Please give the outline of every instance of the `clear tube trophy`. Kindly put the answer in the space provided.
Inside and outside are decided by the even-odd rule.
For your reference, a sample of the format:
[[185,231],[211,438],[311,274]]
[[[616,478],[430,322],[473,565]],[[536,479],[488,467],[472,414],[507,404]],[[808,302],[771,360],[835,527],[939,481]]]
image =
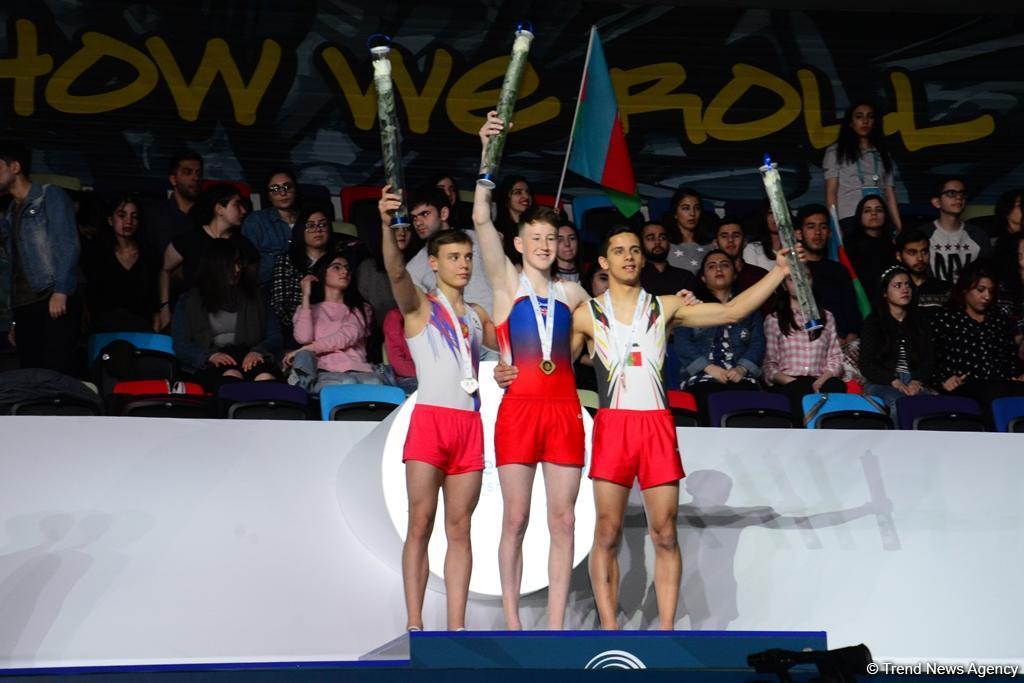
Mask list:
[[[393,192],[402,196],[402,204],[394,213],[391,228],[408,227],[410,223],[408,213],[401,153],[401,135],[397,116],[390,58],[391,46],[391,38],[381,34],[375,34],[368,39],[367,44],[370,50],[376,96],[384,173],[386,183],[390,185]],[[383,43],[371,46],[375,39]]]
[[503,129],[489,141],[485,153],[485,157],[476,184],[494,190],[507,133],[511,124],[519,88],[534,35],[531,30],[520,24],[517,29],[510,59],[503,81],[496,110],[505,125]]

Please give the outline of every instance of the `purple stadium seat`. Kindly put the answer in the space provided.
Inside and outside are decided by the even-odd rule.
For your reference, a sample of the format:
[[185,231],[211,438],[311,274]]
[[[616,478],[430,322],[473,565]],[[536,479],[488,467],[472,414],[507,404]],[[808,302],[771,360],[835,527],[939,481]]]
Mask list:
[[898,414],[900,430],[967,431],[986,431],[981,408],[973,398],[937,395],[933,396],[920,396],[905,397],[898,399],[896,409]]
[[224,414],[230,419],[287,419],[302,420],[306,419],[309,399],[307,392],[300,388],[275,382],[239,382],[222,385],[218,394]]
[[788,398],[779,394],[756,391],[729,391],[711,394],[708,398],[708,410],[711,426],[722,427],[763,428],[794,428],[797,422],[791,412]]

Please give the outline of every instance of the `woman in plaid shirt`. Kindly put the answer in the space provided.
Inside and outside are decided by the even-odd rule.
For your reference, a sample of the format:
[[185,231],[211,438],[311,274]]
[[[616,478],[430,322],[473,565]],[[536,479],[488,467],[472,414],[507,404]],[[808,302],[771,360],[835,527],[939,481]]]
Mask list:
[[327,209],[313,205],[305,207],[299,211],[292,229],[290,244],[287,252],[277,257],[273,270],[270,305],[282,330],[286,349],[297,347],[292,335],[293,317],[302,300],[301,281],[325,255],[332,252],[335,239]]

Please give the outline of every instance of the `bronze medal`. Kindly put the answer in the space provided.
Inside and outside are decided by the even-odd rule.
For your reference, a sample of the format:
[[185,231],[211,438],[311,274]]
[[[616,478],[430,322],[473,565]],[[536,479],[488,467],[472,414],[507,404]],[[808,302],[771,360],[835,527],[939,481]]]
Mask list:
[[554,362],[548,359],[547,359],[540,362],[540,367],[542,371],[545,375],[551,375],[557,367]]

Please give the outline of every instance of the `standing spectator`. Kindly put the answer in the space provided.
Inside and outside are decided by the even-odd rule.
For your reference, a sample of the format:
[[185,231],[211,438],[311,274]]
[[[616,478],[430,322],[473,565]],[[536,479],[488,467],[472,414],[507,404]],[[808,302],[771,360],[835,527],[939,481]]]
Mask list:
[[286,348],[293,346],[292,319],[301,302],[301,280],[312,272],[321,259],[333,251],[335,236],[331,231],[328,213],[324,208],[311,205],[299,210],[293,227],[288,251],[276,259],[272,281],[271,308],[281,328]]
[[910,274],[902,266],[892,266],[880,276],[880,298],[872,313],[865,319],[862,332],[859,360],[860,370],[867,382],[863,393],[882,399],[888,407],[890,416],[896,421],[896,403],[900,397],[936,393],[925,385],[930,380],[934,367],[933,344],[928,323],[917,310],[912,300],[913,289]]
[[746,239],[740,221],[732,216],[724,216],[717,229],[713,246],[722,251],[732,259],[735,272],[735,277],[732,287],[734,293],[738,294],[757,282],[769,272],[759,266],[747,263],[744,258]]
[[759,267],[767,271],[774,267],[775,261],[775,253],[782,248],[776,221],[770,205],[765,201],[761,210],[754,217],[752,227],[749,231],[754,239],[743,248],[743,258],[745,262]]
[[876,194],[862,198],[857,206],[852,228],[845,240],[846,250],[852,265],[860,280],[870,288],[879,281],[882,273],[894,263],[893,237],[895,229],[885,204]]
[[145,230],[140,236],[146,249],[161,256],[174,238],[194,228],[194,224],[189,215],[201,192],[203,183],[204,163],[200,155],[192,151],[185,151],[172,158],[168,167],[168,181],[172,191],[168,198],[151,204],[145,208],[147,219]]
[[927,235],[919,228],[910,228],[901,231],[896,240],[896,259],[909,273],[913,290],[913,296],[916,306],[924,312],[929,314],[944,306],[949,299],[950,287],[948,283],[933,276],[930,269],[930,244]]
[[246,268],[236,243],[226,239],[213,239],[201,254],[196,286],[184,294],[175,310],[172,331],[175,352],[186,371],[194,374],[196,381],[213,394],[224,383],[240,381],[263,381],[278,380],[280,375],[273,357],[281,348],[280,329],[259,295],[254,269]]
[[579,235],[576,226],[566,220],[558,229],[557,237],[556,260],[552,267],[551,277],[570,282],[580,282],[581,274],[579,250]]
[[668,229],[668,236],[671,243],[668,254],[668,264],[696,274],[700,267],[704,254],[709,250],[710,232],[705,226],[706,222],[703,212],[703,198],[695,189],[681,186],[673,195],[670,201],[671,213],[663,223]]
[[163,264],[159,274],[159,310],[156,330],[162,330],[170,320],[171,296],[171,278],[176,269],[181,268],[182,290],[191,289],[196,283],[202,256],[208,246],[217,240],[228,240],[233,242],[241,255],[243,268],[256,270],[258,260],[258,253],[253,245],[238,230],[246,214],[245,208],[237,188],[229,184],[216,184],[205,190],[191,212],[196,223],[191,230],[177,235],[163,252]]
[[[696,276],[688,270],[672,266],[668,262],[669,241],[666,228],[659,222],[649,221],[641,229],[640,240],[644,258],[644,264],[640,275],[641,285],[649,293],[657,296],[674,295],[683,289],[694,291],[699,289],[700,283]],[[605,288],[607,288],[607,275],[605,271]]]
[[352,285],[351,268],[347,259],[341,255],[334,255],[318,275],[308,275],[302,279],[302,301],[293,319],[294,336],[300,347],[284,355],[284,367],[290,368],[289,383],[318,394],[324,386],[334,384],[383,384],[383,380],[367,360],[366,341],[370,331],[371,307],[362,300],[356,287]]
[[856,208],[859,201],[865,196],[878,196],[888,208],[891,219],[897,230],[902,229],[894,187],[895,165],[888,151],[877,108],[871,102],[861,101],[855,103],[847,109],[840,127],[838,141],[826,149],[823,166],[826,183],[826,201],[829,206],[836,206],[844,236],[848,234],[856,223]]
[[17,142],[0,141],[0,194],[10,193],[12,200],[0,225],[5,250],[12,265],[11,299],[13,318],[8,340],[16,346],[22,368],[47,368],[71,375],[77,374],[75,353],[80,325],[80,302],[76,295],[79,242],[73,205],[67,194],[55,185],[37,185],[31,181],[31,150]]
[[287,169],[276,169],[268,177],[265,194],[270,206],[247,215],[242,225],[242,233],[256,248],[259,253],[258,283],[269,301],[273,270],[276,259],[287,251],[297,211],[297,186],[293,172]]
[[965,223],[960,219],[966,207],[966,190],[964,182],[958,178],[947,178],[936,184],[931,203],[939,212],[938,218],[932,223],[921,226],[929,240],[932,252],[932,271],[936,277],[951,284],[958,281],[961,270],[973,261],[989,255],[992,244],[983,229]]
[[994,249],[997,254],[1002,252],[1006,243],[1016,235],[1021,233],[1022,221],[1022,210],[1021,205],[1022,189],[1012,189],[1002,194],[995,205],[993,221],[993,237]]
[[987,264],[983,261],[971,263],[964,267],[951,295],[950,307],[937,314],[934,319],[934,337],[937,348],[937,367],[934,381],[944,392],[974,398],[989,412],[992,400],[999,397],[1024,395],[1024,377],[1012,326],[1009,320],[994,308],[996,287],[994,275]]
[[830,235],[827,209],[822,205],[812,204],[801,207],[796,216],[795,234],[805,249],[806,265],[814,283],[814,294],[820,305],[831,311],[834,316],[837,333],[842,342],[854,341],[859,333],[862,321],[852,282],[846,269],[838,262],[827,259],[827,247]]
[[[515,249],[514,240],[518,233],[518,223],[523,213],[533,205],[533,196],[527,180],[520,175],[512,175],[504,178],[494,193],[496,209],[495,226],[502,235],[506,254],[514,264],[521,264],[521,254]],[[471,297],[467,290],[467,299],[476,303],[481,303]],[[487,307],[488,313],[491,307]]]
[[123,196],[113,203],[106,220],[106,224],[97,237],[98,245],[82,255],[83,267],[86,277],[86,300],[91,333],[122,331],[151,331],[158,308],[158,282],[159,262],[156,255],[148,251],[138,238],[143,229],[139,202],[134,196]]
[[792,278],[788,276],[776,294],[774,312],[767,317],[764,327],[766,348],[763,370],[764,379],[770,390],[788,397],[794,415],[802,416],[802,396],[812,393],[846,393],[846,385],[841,379],[843,357],[836,331],[834,318],[827,309],[822,309],[826,325],[818,332],[809,334],[804,330],[805,320],[799,306]]
[[[682,378],[681,388],[695,394],[702,423],[708,424],[707,400],[711,394],[731,390],[757,390],[765,348],[763,319],[759,311],[734,324],[708,328],[677,327],[674,333],[675,350],[680,362]],[[708,295],[704,298],[711,303],[727,303],[735,293],[736,271],[732,258],[722,250],[715,249],[705,255],[702,266],[702,278]]]

